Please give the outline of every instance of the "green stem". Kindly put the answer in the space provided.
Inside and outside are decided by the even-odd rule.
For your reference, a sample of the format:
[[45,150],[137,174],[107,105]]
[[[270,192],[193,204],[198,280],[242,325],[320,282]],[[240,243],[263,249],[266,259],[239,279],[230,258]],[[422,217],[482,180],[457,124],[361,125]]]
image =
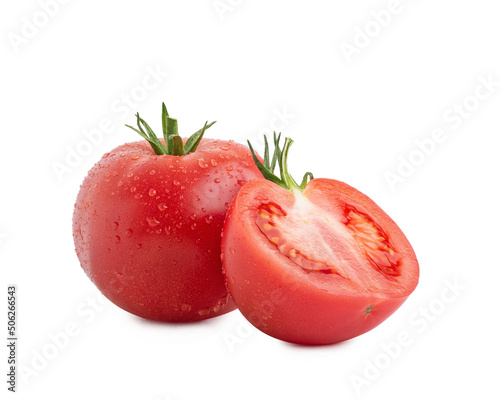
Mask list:
[[[304,176],[300,185],[292,177],[289,172],[287,163],[288,159],[288,152],[293,140],[287,137],[285,138],[285,142],[282,150],[279,145],[281,135],[280,133],[277,137],[275,132],[274,134],[274,143],[275,147],[271,164],[269,161],[269,148],[267,138],[265,135],[264,164],[259,160],[250,142],[247,141],[253,157],[254,162],[262,174],[264,178],[273,182],[288,190],[294,191],[295,190],[302,192],[305,188],[309,180],[314,179],[312,172],[307,172]],[[280,172],[280,178],[275,175],[274,172],[276,162],[277,160]]]
[[129,125],[125,125],[136,132],[149,142],[156,155],[167,155],[182,156],[195,151],[200,143],[206,130],[212,126],[215,122],[215,121],[209,124],[205,123],[204,127],[196,132],[188,138],[185,145],[184,145],[181,137],[179,136],[177,120],[169,116],[167,109],[164,103],[162,103],[162,131],[165,144],[162,143],[147,123],[139,115],[139,113],[136,114],[137,120],[137,125],[138,129]]

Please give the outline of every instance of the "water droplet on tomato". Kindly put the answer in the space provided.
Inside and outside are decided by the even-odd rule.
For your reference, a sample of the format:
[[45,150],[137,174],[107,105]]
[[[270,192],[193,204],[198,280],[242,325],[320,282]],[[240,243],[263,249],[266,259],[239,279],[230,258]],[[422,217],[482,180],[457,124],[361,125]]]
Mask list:
[[168,208],[166,204],[164,203],[160,203],[158,206],[159,210],[162,211],[166,210]]
[[248,182],[245,180],[237,180],[237,184],[241,186],[242,186]]
[[118,229],[119,225],[119,223],[118,222],[114,222],[113,225],[114,230],[116,231]]
[[150,175],[153,175],[157,172],[155,170],[151,170],[150,173]]
[[196,229],[196,223],[194,223],[191,225],[191,229],[194,230]]
[[160,220],[159,222],[155,217],[148,217],[146,218],[148,223],[151,227],[154,227],[160,224]]
[[149,192],[149,196],[154,197],[156,194],[157,193],[155,189],[150,189]]
[[116,244],[120,243],[121,239],[120,236],[116,235],[115,238],[115,242]]
[[201,160],[198,160],[198,164],[200,168],[205,169],[209,166],[208,165],[203,159],[199,159]]
[[176,180],[174,180],[173,183],[174,185],[179,186],[180,184],[180,182]]
[[142,244],[141,243],[137,243],[136,247],[138,248],[136,249],[141,249],[142,248]]
[[214,216],[210,215],[206,217],[205,220],[207,224],[211,224],[213,221],[213,217]]
[[135,155],[130,158],[133,160],[137,160],[141,157],[139,155]]
[[129,228],[130,229],[127,229],[126,233],[126,237],[129,238],[132,236],[133,232],[133,230]]
[[123,183],[120,179],[120,181],[118,181],[117,186],[121,187],[122,185],[123,187]]
[[133,176],[135,174],[133,172],[129,172],[127,175],[128,178],[129,176],[129,178]]
[[220,183],[221,181],[219,178],[215,178],[214,181],[216,183]]
[[130,190],[131,194],[132,193],[136,192],[136,187],[131,187]]
[[211,164],[214,168],[215,167],[217,166],[217,162],[213,159],[211,159]]
[[224,145],[219,147],[221,150],[228,151],[230,149],[229,146]]
[[227,166],[226,169],[228,171],[232,171],[233,169],[233,167],[231,166]]

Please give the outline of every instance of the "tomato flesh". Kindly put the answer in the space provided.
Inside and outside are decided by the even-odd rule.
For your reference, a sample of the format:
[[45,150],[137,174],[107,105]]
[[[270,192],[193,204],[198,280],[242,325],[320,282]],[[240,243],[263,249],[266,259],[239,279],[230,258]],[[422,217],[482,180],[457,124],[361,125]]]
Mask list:
[[401,257],[395,250],[383,230],[367,215],[359,212],[351,205],[344,205],[344,212],[339,215],[324,210],[310,202],[298,191],[295,195],[296,201],[293,207],[287,211],[283,210],[279,205],[272,202],[260,205],[257,215],[256,223],[262,232],[278,249],[281,253],[297,264],[307,272],[316,272],[334,274],[360,284],[357,272],[364,265],[368,263],[381,273],[381,278],[388,278],[383,275],[399,275],[398,263]]
[[348,339],[372,329],[397,309],[414,289],[418,280],[418,265],[413,250],[401,230],[371,199],[344,183],[326,179],[315,179],[310,181],[303,193],[288,191],[268,181],[256,180],[245,185],[232,204],[225,221],[222,251],[226,283],[239,309],[255,326],[274,337],[291,342],[309,344],[326,344]]

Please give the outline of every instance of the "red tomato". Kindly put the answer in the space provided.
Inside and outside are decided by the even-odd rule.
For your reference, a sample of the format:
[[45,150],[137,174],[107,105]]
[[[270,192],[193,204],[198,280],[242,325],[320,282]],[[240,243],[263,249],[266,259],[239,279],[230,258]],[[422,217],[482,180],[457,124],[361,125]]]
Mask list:
[[253,180],[244,185],[230,207],[224,224],[222,246],[223,267],[228,288],[238,308],[251,323],[264,332],[276,338],[299,344],[329,344],[352,338],[370,330],[382,322],[402,304],[417,285],[419,272],[417,260],[410,243],[393,220],[367,196],[344,183],[329,179],[314,179],[307,182],[307,176],[299,187],[287,174],[285,157],[292,140],[286,139],[284,152],[280,153],[280,168],[286,175],[275,179],[276,183],[263,179]]
[[156,154],[147,141],[125,144],[106,154],[89,172],[82,185],[75,204],[73,232],[77,255],[85,272],[107,298],[128,312],[148,319],[164,321],[193,321],[220,315],[236,309],[224,285],[220,255],[221,232],[225,215],[231,201],[244,183],[261,175],[253,163],[251,154],[245,146],[229,141],[202,139],[195,150],[185,155]]

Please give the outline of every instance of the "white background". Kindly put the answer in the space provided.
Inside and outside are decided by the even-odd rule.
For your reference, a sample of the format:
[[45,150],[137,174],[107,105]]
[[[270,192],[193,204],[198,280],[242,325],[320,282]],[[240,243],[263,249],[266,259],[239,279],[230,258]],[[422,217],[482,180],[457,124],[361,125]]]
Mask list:
[[[0,17],[3,39],[0,43],[1,187],[0,243],[3,338],[6,331],[6,285],[18,285],[18,360],[26,369],[18,375],[18,399],[343,399],[500,398],[498,384],[498,242],[500,91],[500,9],[497,1],[422,0],[380,1],[151,1],[70,1],[46,12],[37,1],[2,2]],[[322,347],[299,347],[275,340],[250,327],[238,312],[197,324],[176,326],[143,321],[108,303],[98,303],[99,293],[80,267],[73,249],[71,222],[74,201],[84,175],[105,152],[122,143],[139,139],[124,123],[133,124],[136,110],[159,131],[161,100],[165,102],[185,135],[199,129],[206,120],[218,120],[207,136],[261,144],[260,134],[274,128],[295,139],[291,152],[291,170],[298,176],[309,169],[318,177],[341,179],[369,195],[396,220],[414,247],[421,266],[420,284],[404,305],[382,325],[360,337],[338,345]],[[101,142],[85,148],[85,133],[105,122],[112,123]],[[69,326],[75,335],[55,348],[52,340]],[[74,149],[87,150],[86,155],[67,164],[67,158]],[[4,338],[0,362],[4,382],[7,366]],[[427,140],[428,155],[421,154],[415,140]],[[397,184],[388,184],[387,173],[400,174]],[[439,128],[441,142],[431,145],[428,141]],[[409,338],[406,346],[393,344],[405,333]],[[68,168],[60,177],[53,166],[65,164]],[[123,107],[123,96],[130,96],[135,106]],[[156,81],[147,77],[152,69],[160,71]],[[359,391],[352,379],[366,379]],[[404,169],[402,159],[418,165]],[[444,288],[455,284],[455,294]],[[148,89],[139,88],[146,78]],[[7,383],[1,385],[4,399]]]

